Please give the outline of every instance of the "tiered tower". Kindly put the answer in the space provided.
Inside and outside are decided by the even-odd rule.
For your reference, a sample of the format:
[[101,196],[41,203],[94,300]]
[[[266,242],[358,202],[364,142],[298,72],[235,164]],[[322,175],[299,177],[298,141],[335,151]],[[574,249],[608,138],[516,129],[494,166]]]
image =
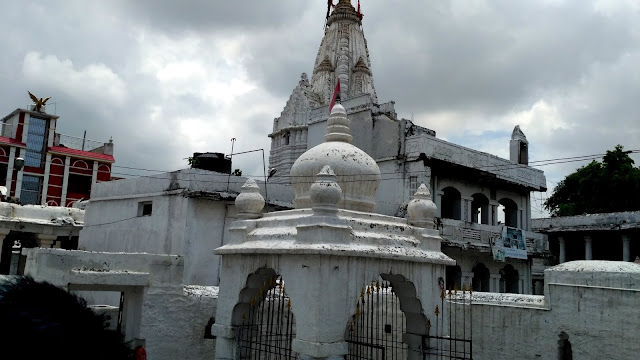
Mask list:
[[353,98],[365,94],[369,94],[373,103],[377,103],[377,96],[374,86],[368,49],[362,28],[361,17],[349,0],[340,0],[328,17],[326,29],[315,61],[312,78],[310,82],[306,73],[302,74],[299,83],[293,91],[281,115],[274,120],[273,131],[269,136],[272,140],[269,162],[271,168],[277,168],[277,173],[271,182],[288,184],[291,167],[297,158],[307,150],[308,123],[312,109],[327,106],[330,102],[337,79],[340,78],[342,100]]

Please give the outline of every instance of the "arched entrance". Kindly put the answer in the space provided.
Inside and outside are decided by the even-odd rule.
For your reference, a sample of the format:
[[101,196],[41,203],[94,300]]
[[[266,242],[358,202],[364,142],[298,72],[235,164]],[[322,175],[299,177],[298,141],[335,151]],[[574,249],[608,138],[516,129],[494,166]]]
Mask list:
[[286,288],[281,276],[277,275],[272,269],[261,269],[249,276],[246,287],[241,291],[240,298],[242,302],[237,305],[234,310],[234,318],[240,317],[240,325],[237,332],[238,359],[296,359],[296,354],[292,352],[291,344],[295,334],[295,321],[291,308],[291,301],[286,292]]
[[518,271],[510,264],[506,264],[500,271],[501,277],[500,281],[501,285],[501,292],[506,293],[519,293],[519,276]]
[[473,276],[472,283],[472,287],[474,291],[486,292],[490,292],[490,283],[489,285],[490,278],[490,274],[488,269],[483,263],[479,263],[472,268]]

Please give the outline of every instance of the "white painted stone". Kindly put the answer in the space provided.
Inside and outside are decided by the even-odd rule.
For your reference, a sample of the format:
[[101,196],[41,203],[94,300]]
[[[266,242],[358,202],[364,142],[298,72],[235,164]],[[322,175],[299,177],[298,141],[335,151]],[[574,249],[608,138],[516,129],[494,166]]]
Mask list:
[[435,228],[434,218],[436,214],[437,210],[435,203],[432,200],[430,190],[423,184],[421,184],[414,196],[413,200],[409,202],[407,210],[409,221],[412,225],[431,229]]
[[340,104],[336,104],[333,109],[328,124],[326,142],[318,145],[307,151],[297,159],[291,170],[291,180],[295,194],[294,205],[297,209],[310,207],[309,190],[315,176],[325,165],[329,165],[337,175],[337,180],[343,194],[343,198],[338,206],[341,208],[362,211],[372,211],[375,206],[375,198],[380,178],[380,171],[375,161],[363,151],[350,144],[349,123],[345,110]]
[[309,191],[311,204],[315,215],[325,214],[328,215],[337,213],[337,206],[342,197],[342,191],[337,181],[335,174],[327,164],[317,175],[317,179],[311,186]]
[[235,204],[238,211],[238,217],[242,219],[253,219],[261,217],[261,212],[266,202],[260,193],[260,190],[254,179],[248,179],[242,187],[242,192],[235,198]]

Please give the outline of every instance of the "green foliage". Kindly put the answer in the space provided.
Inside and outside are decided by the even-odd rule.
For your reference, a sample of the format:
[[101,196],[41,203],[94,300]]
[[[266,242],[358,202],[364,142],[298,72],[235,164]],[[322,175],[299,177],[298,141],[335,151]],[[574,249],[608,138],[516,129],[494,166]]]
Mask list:
[[623,151],[623,146],[617,145],[614,150],[606,152],[602,162],[594,161],[571,174],[558,184],[553,193],[544,203],[545,208],[550,211],[552,216],[569,216],[585,214],[640,210],[640,168],[633,167],[634,161],[628,156],[628,152]]
[[238,169],[235,169],[231,174],[231,175],[238,176],[242,176],[242,170]]
[[197,158],[192,156],[193,157],[190,157],[186,158],[190,167],[193,168],[198,164],[198,160]]

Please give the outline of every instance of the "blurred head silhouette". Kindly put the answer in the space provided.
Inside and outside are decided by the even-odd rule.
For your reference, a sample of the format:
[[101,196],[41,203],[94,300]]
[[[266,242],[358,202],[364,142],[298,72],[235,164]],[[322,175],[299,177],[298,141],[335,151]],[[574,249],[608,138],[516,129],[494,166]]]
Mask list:
[[35,281],[32,277],[8,276],[0,278],[0,359],[49,359],[85,360],[89,359],[106,360],[134,359],[133,352],[124,342],[121,333],[105,328],[105,318],[89,309],[83,299],[49,283]]

